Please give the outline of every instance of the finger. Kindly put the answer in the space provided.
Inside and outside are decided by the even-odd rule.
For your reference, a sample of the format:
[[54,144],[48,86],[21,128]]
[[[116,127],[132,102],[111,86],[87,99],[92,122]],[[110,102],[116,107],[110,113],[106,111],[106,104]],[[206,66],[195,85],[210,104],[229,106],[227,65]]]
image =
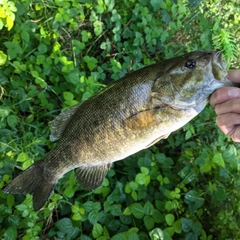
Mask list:
[[[232,99],[234,100],[229,100],[220,104],[217,104],[215,107],[215,111],[217,115],[219,115],[227,113],[239,113],[240,115],[240,99]],[[240,119],[240,116],[239,117]]]
[[234,82],[240,82],[240,69],[236,70],[229,70],[227,76],[228,79]]
[[240,142],[240,115],[235,113],[226,113],[228,114],[224,114],[217,116],[216,121],[216,122],[219,127],[223,132],[231,137],[233,141],[238,142]]
[[233,133],[231,134],[230,135],[230,136],[234,142],[240,142],[240,126],[235,126],[235,129]]
[[217,90],[211,95],[210,100],[210,104],[214,107],[218,104],[222,103],[229,100],[237,98],[240,98],[240,89],[235,87],[223,87]]

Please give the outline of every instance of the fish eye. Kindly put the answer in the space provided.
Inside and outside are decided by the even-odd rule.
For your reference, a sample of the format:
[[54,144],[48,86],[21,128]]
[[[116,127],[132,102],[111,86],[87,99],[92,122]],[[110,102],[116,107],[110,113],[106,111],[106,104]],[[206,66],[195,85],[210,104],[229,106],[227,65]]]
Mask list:
[[188,59],[185,63],[185,67],[190,68],[194,68],[196,65],[196,61],[192,59]]

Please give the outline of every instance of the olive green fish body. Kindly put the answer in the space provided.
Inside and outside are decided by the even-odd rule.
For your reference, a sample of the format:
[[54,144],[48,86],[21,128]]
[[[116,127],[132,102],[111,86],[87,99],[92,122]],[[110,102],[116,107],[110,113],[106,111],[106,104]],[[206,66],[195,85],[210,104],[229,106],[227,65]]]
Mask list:
[[[219,53],[198,51],[146,67],[130,74],[110,85],[84,102],[72,107],[58,116],[53,122],[51,140],[58,140],[57,146],[41,161],[37,162],[15,179],[5,188],[5,192],[14,194],[23,193],[33,193],[34,210],[40,209],[53,189],[59,178],[72,169],[76,169],[76,176],[81,185],[89,190],[100,186],[112,162],[123,159],[130,155],[150,146],[162,138],[167,138],[170,133],[181,127],[202,111],[210,94],[219,87],[230,84],[225,78],[226,74],[226,65]],[[27,179],[33,179],[34,187],[28,183],[26,183]]]

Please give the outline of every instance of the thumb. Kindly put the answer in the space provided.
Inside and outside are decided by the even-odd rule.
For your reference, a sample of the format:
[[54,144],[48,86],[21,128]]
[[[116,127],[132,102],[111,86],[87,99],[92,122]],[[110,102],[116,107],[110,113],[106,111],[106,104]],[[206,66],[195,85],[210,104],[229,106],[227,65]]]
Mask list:
[[236,82],[240,82],[240,69],[236,70],[229,70],[227,76],[226,77],[231,81]]

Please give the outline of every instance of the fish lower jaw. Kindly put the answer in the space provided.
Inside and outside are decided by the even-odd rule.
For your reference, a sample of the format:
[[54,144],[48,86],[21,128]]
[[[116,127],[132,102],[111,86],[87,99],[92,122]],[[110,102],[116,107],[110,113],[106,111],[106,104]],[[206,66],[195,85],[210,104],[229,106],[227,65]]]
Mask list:
[[227,86],[231,86],[232,84],[225,76],[223,80],[212,79],[210,82],[210,85],[207,87],[206,88],[207,90],[208,88],[211,93],[209,94],[211,94],[216,90],[222,87]]

